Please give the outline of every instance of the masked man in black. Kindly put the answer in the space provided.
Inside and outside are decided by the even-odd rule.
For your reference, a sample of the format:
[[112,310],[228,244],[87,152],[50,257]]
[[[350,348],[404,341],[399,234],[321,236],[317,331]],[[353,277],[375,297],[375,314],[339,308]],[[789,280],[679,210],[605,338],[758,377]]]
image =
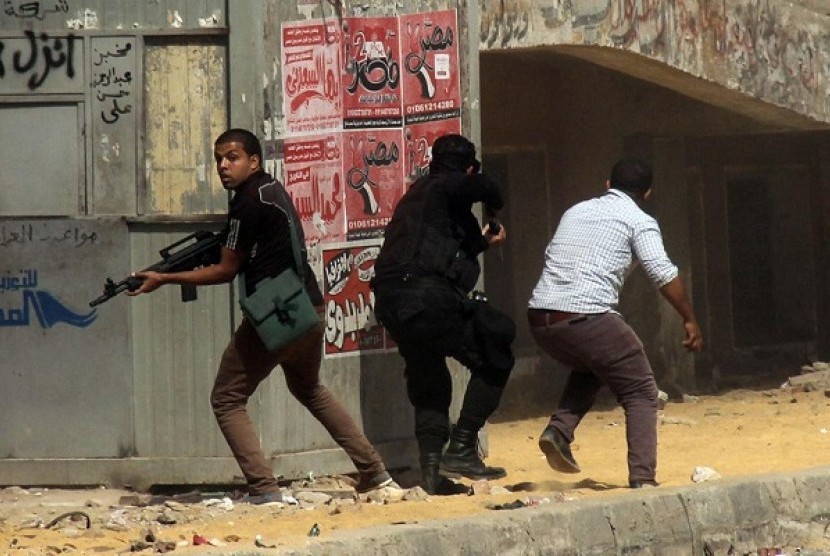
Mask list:
[[[477,256],[490,246],[504,242],[506,230],[493,220],[482,228],[472,211],[473,203],[481,202],[490,210],[502,209],[503,202],[499,187],[480,172],[474,145],[461,135],[445,135],[434,141],[429,173],[415,182],[400,201],[386,230],[385,241],[375,265],[375,314],[395,341],[404,360],[408,396],[415,409],[415,429],[425,490],[431,494],[457,493],[457,485],[441,476],[440,471],[473,479],[497,479],[506,476],[504,468],[485,466],[478,453],[478,432],[497,408],[514,362],[511,347],[516,328],[511,319],[482,300],[471,299],[469,295],[478,280],[480,267]],[[445,357],[452,357],[469,369],[471,374],[457,423],[450,434],[449,412],[452,396],[452,383]]]

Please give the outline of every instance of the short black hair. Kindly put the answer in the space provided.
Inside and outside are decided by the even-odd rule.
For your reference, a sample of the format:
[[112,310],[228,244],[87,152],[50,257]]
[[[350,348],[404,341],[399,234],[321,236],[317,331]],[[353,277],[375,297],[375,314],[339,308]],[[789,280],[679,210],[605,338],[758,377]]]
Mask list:
[[261,143],[253,133],[247,130],[239,128],[232,128],[224,132],[218,136],[214,143],[215,147],[217,145],[235,142],[240,143],[245,151],[249,156],[258,155],[261,164],[263,162],[262,149]]
[[625,158],[618,161],[612,168],[610,179],[610,187],[640,196],[642,196],[651,188],[653,177],[652,170],[649,164],[641,159],[631,158]]
[[474,144],[466,138],[458,134],[447,134],[437,138],[432,145],[431,154],[430,170],[433,172],[440,171],[458,171],[465,172],[469,167],[477,165],[476,154],[476,149]]

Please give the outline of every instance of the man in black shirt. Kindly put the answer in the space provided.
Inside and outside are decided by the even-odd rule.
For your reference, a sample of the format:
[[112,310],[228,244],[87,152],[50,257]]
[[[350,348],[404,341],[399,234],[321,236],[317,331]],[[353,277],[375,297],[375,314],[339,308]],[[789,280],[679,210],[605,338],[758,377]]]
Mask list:
[[[504,228],[491,229],[489,224],[482,229],[471,210],[474,203],[480,202],[497,211],[504,204],[498,186],[478,170],[474,144],[459,135],[445,135],[434,141],[429,175],[417,180],[399,202],[385,233],[385,240],[375,265],[374,291],[376,316],[395,340],[404,359],[408,396],[415,409],[415,429],[425,490],[431,494],[447,494],[456,491],[453,484],[439,475],[439,470],[476,479],[497,479],[506,476],[504,468],[486,466],[479,457],[477,447],[478,433],[498,405],[513,364],[511,344],[515,335],[515,325],[508,317],[485,302],[468,298],[481,272],[477,256],[490,245],[501,243],[507,237]],[[452,397],[452,383],[445,357],[452,357],[470,369],[471,375],[458,420],[451,434],[449,428],[449,408]],[[442,456],[444,445],[449,438],[450,443]]]
[[[249,485],[248,502],[259,503],[280,500],[279,488],[272,469],[262,451],[257,434],[246,410],[247,401],[259,385],[278,364],[282,366],[289,390],[320,422],[350,457],[360,474],[357,490],[362,492],[384,487],[399,488],[389,475],[379,455],[342,405],[319,380],[322,351],[323,327],[321,323],[291,344],[274,352],[268,352],[248,319],[243,319],[224,352],[211,396],[211,402],[219,425]],[[244,270],[246,293],[251,296],[259,280],[274,276],[295,265],[290,234],[288,215],[296,222],[300,244],[305,245],[296,210],[279,182],[262,170],[262,148],[257,138],[247,130],[231,129],[220,135],[214,144],[214,155],[219,176],[224,188],[234,193],[230,203],[220,263],[191,271],[172,273],[140,272],[135,275],[143,279],[142,287],[128,295],[148,293],[165,284],[209,285],[229,282]],[[303,250],[307,291],[319,313],[323,313],[323,298]]]

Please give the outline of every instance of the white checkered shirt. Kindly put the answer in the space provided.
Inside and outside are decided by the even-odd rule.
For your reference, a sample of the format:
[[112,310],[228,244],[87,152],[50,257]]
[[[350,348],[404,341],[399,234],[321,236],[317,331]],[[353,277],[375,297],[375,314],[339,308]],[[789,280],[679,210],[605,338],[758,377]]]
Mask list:
[[669,259],[665,251],[661,233],[656,220],[647,214],[624,192],[612,188],[602,196],[579,203],[565,212],[554,235],[545,252],[545,265],[540,278],[533,291],[529,304],[530,308],[544,309],[589,314],[613,311],[618,303],[620,290],[628,273],[639,262],[655,285],[660,288],[678,276],[678,269]]

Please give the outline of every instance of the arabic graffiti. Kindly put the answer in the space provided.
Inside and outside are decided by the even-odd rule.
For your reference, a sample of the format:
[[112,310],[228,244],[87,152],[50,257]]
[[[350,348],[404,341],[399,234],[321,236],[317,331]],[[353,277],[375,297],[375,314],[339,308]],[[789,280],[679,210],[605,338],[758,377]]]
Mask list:
[[[11,53],[11,68],[17,74],[27,74],[31,72],[27,84],[29,90],[36,90],[43,84],[53,69],[65,68],[67,77],[71,79],[75,77],[74,56],[74,35],[52,38],[46,33],[41,33],[37,35],[32,31],[25,31],[24,33],[28,48],[21,48]],[[0,78],[4,78],[6,74],[6,65],[4,59],[4,54],[7,45],[6,41],[17,41],[13,39],[0,39]]]
[[95,231],[90,232],[79,226],[70,226],[61,233],[56,233],[41,229],[37,231],[32,223],[23,223],[18,225],[0,225],[0,247],[5,247],[15,244],[31,244],[47,242],[60,243],[67,242],[76,248],[88,245],[94,245],[99,239]]
[[29,19],[34,18],[42,21],[49,13],[66,13],[70,10],[67,0],[59,0],[51,2],[42,2],[34,0],[4,0],[4,13],[9,16],[24,19]]
[[14,308],[3,302],[4,308],[0,308],[0,327],[27,326],[31,325],[30,310],[33,310],[38,322],[42,328],[50,328],[58,323],[65,323],[72,326],[84,328],[90,325],[97,317],[97,308],[85,314],[76,313],[64,306],[57,298],[47,291],[35,290],[38,284],[38,273],[36,269],[22,269],[16,272],[8,271],[0,278],[0,301],[5,301],[5,293],[10,292],[22,292],[21,302]]
[[100,42],[93,47],[93,76],[90,85],[101,108],[100,117],[107,124],[114,124],[122,115],[131,113],[133,107],[129,100],[133,90],[133,72],[131,71],[133,62],[133,43],[123,40],[118,42],[106,41],[108,44],[102,47]]

